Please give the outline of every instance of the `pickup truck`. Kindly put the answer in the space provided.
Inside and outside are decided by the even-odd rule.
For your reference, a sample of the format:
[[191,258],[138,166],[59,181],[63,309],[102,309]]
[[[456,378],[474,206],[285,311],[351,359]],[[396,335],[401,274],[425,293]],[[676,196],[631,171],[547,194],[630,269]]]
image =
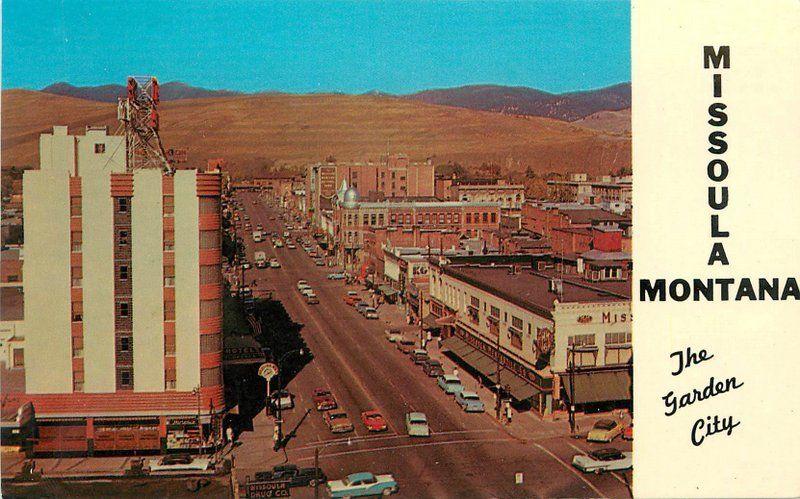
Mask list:
[[256,472],[255,477],[255,481],[274,481],[279,482],[287,481],[289,487],[315,486],[319,483],[324,483],[328,480],[325,474],[320,468],[300,468],[296,465],[292,464],[276,465],[271,471]]

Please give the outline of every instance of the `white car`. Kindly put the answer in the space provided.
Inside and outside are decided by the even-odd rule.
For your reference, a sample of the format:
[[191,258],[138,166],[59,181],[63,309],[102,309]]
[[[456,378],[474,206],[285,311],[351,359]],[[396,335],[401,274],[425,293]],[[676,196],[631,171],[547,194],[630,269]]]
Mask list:
[[270,267],[273,268],[281,268],[281,266],[280,262],[276,259],[274,259],[274,258],[270,260]]
[[379,318],[378,313],[376,309],[371,307],[365,308],[363,314],[365,318],[373,320],[377,320]]
[[210,465],[210,459],[204,458],[196,458],[187,454],[179,454],[166,456],[156,459],[150,459],[149,464],[150,472],[175,471],[203,471],[208,469]]
[[605,448],[592,451],[587,454],[579,454],[574,456],[572,462],[573,466],[586,473],[592,472],[598,474],[605,472],[626,470],[632,468],[632,452],[624,452],[614,448]]
[[310,286],[306,287],[305,287],[300,291],[302,295],[306,296],[307,297],[315,294],[313,290]]
[[299,280],[296,285],[299,292],[299,289],[300,291],[302,287],[306,287],[308,286],[308,282],[305,280]]

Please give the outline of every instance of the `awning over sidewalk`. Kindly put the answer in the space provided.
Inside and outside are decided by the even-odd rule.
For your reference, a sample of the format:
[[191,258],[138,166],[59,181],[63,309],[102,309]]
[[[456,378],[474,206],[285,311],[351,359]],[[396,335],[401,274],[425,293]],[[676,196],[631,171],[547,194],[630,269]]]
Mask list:
[[378,285],[378,290],[383,294],[388,297],[398,294],[398,291],[392,288],[391,286],[387,285],[380,285],[379,287]]
[[[450,337],[442,343],[442,348],[448,350],[474,369],[493,382],[497,382],[497,362],[493,359],[485,354],[469,345],[462,339],[455,337]],[[505,368],[501,368],[500,375],[500,383],[510,394],[515,399],[520,401],[525,400],[537,394],[540,390],[518,375]]]
[[[598,371],[586,373],[574,373],[572,383],[569,374],[561,374],[561,383],[565,388],[567,396],[572,403],[577,404],[631,400],[631,393],[632,385],[629,371],[617,370],[619,371]],[[571,385],[574,385],[575,398],[572,394]]]

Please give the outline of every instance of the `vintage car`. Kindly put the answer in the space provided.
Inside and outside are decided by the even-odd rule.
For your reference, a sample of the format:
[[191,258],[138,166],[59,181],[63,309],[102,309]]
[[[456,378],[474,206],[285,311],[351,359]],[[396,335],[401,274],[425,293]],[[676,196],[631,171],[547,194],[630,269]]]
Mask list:
[[423,365],[423,370],[427,376],[432,377],[437,377],[444,374],[443,366],[439,360],[429,358]]
[[327,485],[329,494],[334,498],[345,497],[359,497],[364,496],[387,495],[396,492],[399,488],[398,484],[394,477],[390,474],[375,475],[369,472],[352,473],[341,480],[328,481]]
[[446,394],[454,394],[463,390],[463,386],[458,376],[451,374],[443,374],[437,378],[437,383],[440,388],[445,391]]
[[626,470],[632,468],[632,452],[624,452],[614,448],[605,448],[592,451],[587,454],[579,454],[574,456],[572,462],[573,466],[586,473],[591,472],[599,474],[605,472]]
[[430,436],[430,430],[426,415],[420,412],[412,412],[406,414],[405,420],[407,432],[409,436],[428,437]]
[[602,419],[597,421],[587,435],[587,441],[600,442],[605,442],[607,443],[612,441],[621,434],[624,428],[623,424],[619,421],[608,419]]
[[379,432],[387,430],[388,426],[384,418],[379,411],[375,410],[368,411],[361,412],[361,419],[368,431],[373,432]]
[[477,393],[469,391],[463,390],[455,393],[455,402],[466,412],[484,412],[485,408],[483,403]]
[[288,482],[288,487],[297,487],[308,486],[313,487],[319,484],[327,482],[326,474],[319,468],[300,468],[293,464],[278,465],[273,467],[272,471],[258,472],[255,473],[255,481],[263,481]]
[[324,413],[323,418],[332,433],[346,433],[354,431],[354,427],[346,413],[342,411],[332,410]]
[[318,411],[324,411],[329,410],[336,409],[338,405],[335,398],[328,388],[315,388],[313,395],[313,399],[315,406]]

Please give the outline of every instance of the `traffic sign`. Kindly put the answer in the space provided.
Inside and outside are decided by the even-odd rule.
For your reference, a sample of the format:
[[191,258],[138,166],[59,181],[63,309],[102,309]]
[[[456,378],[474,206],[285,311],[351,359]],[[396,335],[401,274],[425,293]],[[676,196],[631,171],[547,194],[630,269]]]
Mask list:
[[278,374],[278,366],[273,363],[264,363],[259,367],[258,371],[258,375],[265,378],[268,381]]

